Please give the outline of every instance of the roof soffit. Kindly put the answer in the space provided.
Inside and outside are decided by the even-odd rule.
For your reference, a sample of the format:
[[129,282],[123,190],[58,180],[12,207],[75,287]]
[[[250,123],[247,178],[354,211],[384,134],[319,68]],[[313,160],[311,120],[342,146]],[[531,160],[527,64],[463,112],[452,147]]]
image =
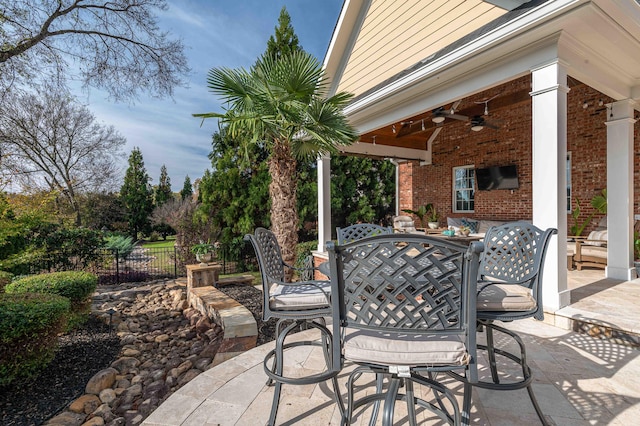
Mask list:
[[[570,73],[576,75],[585,69],[584,62],[585,55],[593,61],[593,68],[599,70],[590,79],[586,74],[579,77],[610,96],[618,98],[640,94],[637,81],[640,77],[640,57],[628,53],[640,51],[640,20],[629,19],[621,25],[614,17],[622,12],[610,1],[602,0],[598,2],[561,0],[545,3],[501,27],[494,30],[448,54],[402,75],[368,94],[357,99],[344,111],[353,119],[360,115],[358,111],[374,106],[384,100],[396,96],[395,106],[403,102],[402,98],[415,97],[417,92],[421,92],[423,96],[428,92],[430,96],[438,91],[438,87],[457,84],[470,74],[450,72],[457,66],[464,63],[466,68],[475,72],[491,69],[497,58],[508,61],[527,51],[532,55],[539,54],[536,50],[545,45],[544,40],[558,41],[561,33],[566,41],[556,53],[557,58],[566,54]],[[591,80],[603,80],[607,62],[620,64],[623,68],[614,72],[610,83],[594,85]],[[421,105],[426,108],[436,107],[438,103],[454,100],[454,97],[443,100],[434,99],[433,105]],[[589,44],[567,42],[584,37],[590,40]],[[602,37],[602,32],[592,30],[600,27],[606,28],[608,37]],[[514,68],[513,78],[523,71]],[[581,46],[582,54],[577,54],[576,46]],[[417,112],[406,110],[407,117]],[[478,86],[475,90],[482,90],[488,86]],[[603,15],[603,5],[609,13]],[[504,79],[505,75],[497,75],[496,78]],[[417,90],[421,81],[423,89]],[[575,60],[583,56],[582,62]],[[574,55],[567,55],[570,49]],[[496,80],[492,85],[501,83]]]

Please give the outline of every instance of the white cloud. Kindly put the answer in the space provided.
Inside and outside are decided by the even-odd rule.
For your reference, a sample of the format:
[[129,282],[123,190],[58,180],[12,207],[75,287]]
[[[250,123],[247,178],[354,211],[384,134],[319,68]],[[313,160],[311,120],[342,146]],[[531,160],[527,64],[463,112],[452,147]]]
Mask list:
[[[217,130],[216,120],[207,120],[201,125],[201,120],[193,117],[193,113],[221,111],[220,102],[206,87],[206,74],[213,67],[248,68],[265,49],[267,40],[274,31],[282,3],[262,0],[213,1],[209,0],[169,0],[169,10],[160,16],[160,29],[170,31],[173,37],[182,37],[192,72],[188,88],[178,88],[173,99],[162,100],[142,98],[133,105],[108,103],[105,94],[95,89],[89,94],[80,95],[80,99],[88,103],[98,120],[115,127],[127,140],[126,153],[122,166],[123,173],[127,166],[127,158],[135,145],[141,149],[147,171],[157,185],[161,165],[166,165],[174,192],[180,190],[187,174],[192,182],[211,166],[207,155],[210,150],[212,133]],[[303,47],[322,60],[342,4],[342,0],[289,0],[283,1],[292,17],[292,23]]]

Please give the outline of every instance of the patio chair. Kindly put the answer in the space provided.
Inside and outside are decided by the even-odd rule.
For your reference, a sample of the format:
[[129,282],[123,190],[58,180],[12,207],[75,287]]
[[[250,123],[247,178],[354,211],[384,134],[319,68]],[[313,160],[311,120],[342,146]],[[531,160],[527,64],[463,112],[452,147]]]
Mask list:
[[[312,280],[293,282],[285,282],[285,268],[295,269],[300,273],[304,272],[285,263],[282,258],[280,247],[273,232],[263,228],[257,228],[254,234],[247,234],[244,239],[251,242],[255,250],[262,278],[263,300],[263,320],[267,321],[271,318],[277,318],[275,348],[266,355],[263,363],[265,372],[269,378],[267,385],[275,381],[274,395],[268,425],[275,425],[282,384],[305,385],[319,383],[331,378],[337,402],[341,412],[344,410],[340,396],[336,375],[340,372],[332,368],[332,336],[323,318],[331,316],[332,312],[330,301],[330,282]],[[285,350],[302,345],[320,345],[323,350],[327,367],[325,371],[313,375],[290,377],[284,375],[283,370]],[[320,340],[308,341],[285,342],[289,334],[301,327],[316,328],[320,333]],[[282,328],[288,322],[287,326]]]
[[394,216],[393,223],[393,228],[395,232],[402,233],[409,233],[425,235],[425,228],[416,228],[412,217],[404,215]]
[[336,228],[338,245],[343,245],[366,237],[393,233],[393,227],[385,227],[374,224],[362,223],[364,224],[357,224],[342,228],[338,227]]
[[[481,258],[479,269],[477,308],[477,321],[486,331],[486,344],[477,347],[488,352],[492,382],[479,381],[475,386],[495,390],[512,390],[526,388],[536,412],[543,424],[547,423],[534,395],[532,387],[533,375],[527,362],[525,345],[516,333],[494,323],[494,321],[506,322],[529,318],[540,320],[544,318],[541,294],[541,287],[546,250],[552,234],[557,234],[557,229],[551,228],[544,231],[531,224],[523,222],[514,222],[490,228],[484,238],[485,250]],[[497,370],[496,355],[503,356],[519,364],[522,371],[522,380],[515,382],[501,383]],[[515,354],[494,346],[494,331],[498,331],[512,337],[519,346],[520,354]]]
[[[350,374],[347,382],[348,404],[343,417],[343,424],[351,424],[354,409],[384,400],[382,425],[392,425],[396,400],[406,401],[410,425],[416,425],[416,405],[433,412],[441,419],[452,424],[469,423],[471,396],[471,385],[476,379],[475,311],[477,270],[482,243],[474,242],[468,247],[426,236],[397,233],[366,238],[341,246],[328,241],[333,311],[333,355],[334,369],[339,369],[347,362],[356,363],[356,367]],[[423,374],[450,370],[463,371],[466,376],[462,413],[452,392],[436,380]],[[354,400],[354,382],[368,372],[376,375],[376,392]],[[414,393],[414,382],[428,387],[436,394],[438,405],[416,397]],[[390,377],[386,392],[378,385],[378,379],[383,375]],[[403,384],[405,393],[399,393]],[[446,407],[442,397],[449,402]]]

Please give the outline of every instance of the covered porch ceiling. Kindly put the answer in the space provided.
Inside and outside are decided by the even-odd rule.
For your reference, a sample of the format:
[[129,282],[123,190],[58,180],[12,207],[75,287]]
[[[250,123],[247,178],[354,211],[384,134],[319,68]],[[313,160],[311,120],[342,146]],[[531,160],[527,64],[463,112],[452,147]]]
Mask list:
[[[486,98],[482,98],[482,93],[509,81],[530,74],[534,69],[551,61],[560,61],[570,75],[615,100],[631,99],[640,101],[640,31],[640,7],[636,1],[622,2],[596,0],[592,1],[573,1],[541,2],[539,6],[454,50],[433,60],[425,60],[379,85],[359,94],[345,112],[360,134],[359,142],[342,149],[344,153],[373,157],[417,160],[429,165],[431,161],[430,141],[441,130],[449,126],[470,126],[475,115],[483,118]],[[491,113],[531,99],[527,90],[507,96],[498,96],[488,102]],[[455,115],[467,117],[461,120],[447,117],[440,123],[433,123],[434,110],[440,107],[450,113],[453,106]],[[331,54],[325,65],[330,73],[333,69],[332,61],[339,61],[343,57]],[[350,36],[339,31],[336,36],[336,47],[340,38]]]

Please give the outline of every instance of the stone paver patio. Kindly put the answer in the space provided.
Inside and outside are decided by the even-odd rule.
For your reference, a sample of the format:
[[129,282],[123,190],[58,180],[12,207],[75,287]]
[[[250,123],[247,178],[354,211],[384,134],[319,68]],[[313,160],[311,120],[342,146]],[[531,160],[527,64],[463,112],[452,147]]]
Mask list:
[[[535,378],[534,389],[542,409],[552,424],[563,425],[623,425],[636,424],[640,415],[640,353],[639,349],[564,330],[532,319],[506,325],[520,333],[525,342]],[[242,354],[201,374],[176,392],[142,423],[147,426],[208,425],[258,425],[265,424],[269,414],[273,388],[265,386],[266,378],[262,365],[263,356],[272,348],[272,344],[266,344]],[[277,424],[339,425],[339,413],[331,397],[330,385],[322,384],[305,386],[284,386],[277,420]],[[472,420],[476,425],[497,425],[540,424],[525,390],[505,392],[474,389]],[[312,372],[322,368],[322,354],[317,348],[303,347],[289,353],[287,359],[291,374]],[[355,425],[368,425],[369,410],[356,413]],[[427,412],[421,412],[422,424],[442,424]],[[403,403],[399,403],[396,412],[396,424],[404,424]],[[461,401],[461,385],[447,378],[445,382],[455,391]],[[372,389],[373,383],[366,383],[370,378],[362,378],[361,393]],[[481,376],[486,377],[486,360],[480,356]],[[343,384],[348,368],[339,376]],[[300,338],[313,331],[298,333]],[[426,399],[433,399],[426,392]]]

